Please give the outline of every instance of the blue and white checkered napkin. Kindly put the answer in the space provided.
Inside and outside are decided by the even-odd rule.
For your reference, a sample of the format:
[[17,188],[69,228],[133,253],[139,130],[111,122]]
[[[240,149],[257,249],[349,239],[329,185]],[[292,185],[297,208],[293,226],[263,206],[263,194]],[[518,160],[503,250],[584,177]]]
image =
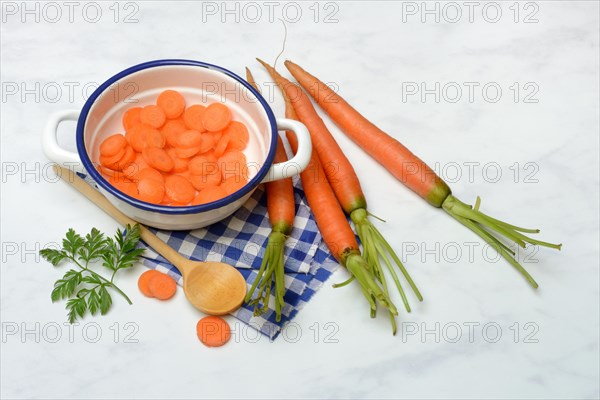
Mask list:
[[[153,230],[157,236],[188,258],[203,261],[221,261],[236,267],[246,279],[249,288],[254,281],[261,263],[271,230],[268,218],[264,190],[261,185],[253,194],[245,204],[231,216],[208,227],[191,231],[173,231]],[[285,256],[285,279],[286,293],[284,297],[285,305],[282,310],[281,322],[275,322],[274,298],[272,298],[267,312],[260,316],[253,317],[253,307],[245,305],[232,314],[241,321],[273,339],[278,335],[280,331],[298,312],[331,275],[338,265],[327,249],[317,228],[316,223],[306,203],[303,191],[298,180],[294,183],[296,206],[296,215],[292,232],[286,243]],[[183,282],[179,271],[165,259],[150,248],[146,249],[143,262],[146,266],[165,272],[175,278],[180,286]]]

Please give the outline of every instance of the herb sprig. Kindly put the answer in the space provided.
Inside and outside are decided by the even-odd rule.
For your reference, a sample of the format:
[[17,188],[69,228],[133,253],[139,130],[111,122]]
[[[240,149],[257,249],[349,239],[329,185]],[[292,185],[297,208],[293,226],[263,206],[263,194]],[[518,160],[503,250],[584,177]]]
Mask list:
[[[126,299],[128,303],[132,304],[131,300],[114,282],[115,275],[120,270],[132,267],[144,250],[135,248],[140,239],[140,228],[137,224],[133,226],[128,225],[125,234],[119,229],[113,239],[106,236],[96,228],[92,228],[90,232],[83,237],[70,228],[66,234],[60,250],[48,248],[40,250],[40,255],[54,266],[59,266],[64,261],[70,261],[79,269],[69,269],[62,278],[56,281],[51,296],[52,302],[67,299],[66,308],[68,312],[67,316],[70,323],[75,322],[78,317],[84,317],[87,311],[93,316],[99,311],[101,315],[105,315],[113,304],[109,289],[114,290]],[[113,272],[109,280],[91,269],[98,260],[102,260],[102,265]]]

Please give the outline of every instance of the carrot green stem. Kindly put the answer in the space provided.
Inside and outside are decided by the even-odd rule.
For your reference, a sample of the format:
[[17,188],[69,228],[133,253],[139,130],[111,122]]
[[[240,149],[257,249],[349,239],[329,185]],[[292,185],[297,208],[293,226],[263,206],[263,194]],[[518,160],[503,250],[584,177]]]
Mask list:
[[385,288],[387,288],[384,276],[380,266],[380,258],[383,259],[392,277],[401,296],[407,312],[411,311],[406,295],[390,259],[391,258],[398,267],[406,280],[419,300],[422,302],[423,298],[415,283],[391,246],[369,219],[368,216],[373,214],[368,213],[364,208],[358,208],[353,211],[350,216],[356,227],[357,232],[363,245],[365,257],[371,266],[377,269],[375,274]]
[[[276,321],[280,321],[284,302],[285,285],[284,278],[284,253],[286,237],[283,233],[274,230],[270,235],[263,259],[256,278],[246,296],[245,301],[254,306],[254,316],[259,315],[268,310],[268,306],[271,293],[271,287],[274,283]],[[252,300],[254,292],[258,288],[257,297]]]
[[515,253],[497,238],[494,234],[514,242],[524,248],[527,243],[548,247],[560,250],[563,244],[555,244],[537,240],[525,235],[520,232],[531,233],[538,233],[539,229],[531,229],[519,227],[494,218],[480,211],[479,209],[481,201],[479,196],[476,201],[474,207],[462,202],[452,195],[448,195],[441,207],[455,219],[478,235],[498,251],[503,258],[504,258],[523,275],[533,288],[537,288],[538,284],[518,261],[514,258]]

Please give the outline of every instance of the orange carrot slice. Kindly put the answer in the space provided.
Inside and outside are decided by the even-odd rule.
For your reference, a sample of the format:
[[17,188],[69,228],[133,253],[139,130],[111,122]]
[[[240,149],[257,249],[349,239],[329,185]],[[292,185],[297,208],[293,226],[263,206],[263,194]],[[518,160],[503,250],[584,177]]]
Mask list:
[[164,125],[166,120],[166,116],[164,110],[160,107],[156,105],[150,105],[143,107],[140,113],[140,121],[154,128],[159,128]]
[[182,118],[177,118],[179,119],[168,120],[162,128],[162,132],[166,139],[167,144],[172,147],[177,147],[177,139],[179,134],[187,130],[187,128]]
[[145,179],[149,179],[154,180],[162,184],[164,184],[164,177],[162,173],[161,173],[157,170],[151,167],[146,167],[138,172],[137,177],[138,181],[144,180]]
[[220,174],[201,175],[197,175],[191,174],[189,180],[195,189],[201,191],[206,188],[213,186],[217,186],[221,183],[222,179]]
[[161,273],[155,270],[151,269],[146,271],[139,276],[138,281],[138,287],[144,296],[149,297],[154,297],[154,296],[150,291],[149,284],[149,280],[153,277]]
[[100,146],[100,155],[110,156],[114,155],[127,145],[127,142],[125,138],[122,134],[114,134],[104,139]]
[[152,167],[160,171],[167,172],[171,171],[173,168],[173,162],[169,155],[167,154],[165,150],[157,147],[145,147],[142,153],[145,161]]
[[247,181],[244,177],[238,176],[231,176],[227,179],[223,180],[221,187],[226,191],[228,195],[230,195],[236,192],[242,188],[243,187],[244,187],[247,182]]
[[247,163],[245,155],[240,151],[230,151],[222,155],[218,160],[218,164],[224,180],[232,176],[241,176],[247,179],[248,175]]
[[200,190],[199,194],[193,199],[192,204],[195,205],[204,204],[219,200],[227,196],[228,194],[226,190],[220,186],[208,186],[201,190]]
[[202,343],[208,347],[220,347],[227,343],[231,337],[231,330],[229,324],[223,318],[216,316],[208,316],[199,320],[196,327],[196,331],[199,339]]
[[174,153],[180,158],[186,159],[192,157],[197,154],[200,150],[200,146],[195,146],[197,147],[177,147],[174,149]]
[[190,171],[193,175],[202,175],[219,174],[219,168],[217,163],[204,155],[194,157],[190,161],[188,167]]
[[231,119],[231,112],[225,104],[221,103],[213,103],[207,107],[202,117],[202,123],[205,129],[209,131],[214,132],[222,130],[230,123]]
[[170,199],[174,202],[181,204],[187,204],[192,201],[195,195],[195,190],[189,180],[182,176],[178,175],[170,175],[165,178],[165,186],[166,192]]
[[126,131],[130,129],[136,124],[140,122],[140,115],[142,108],[140,107],[135,107],[128,109],[123,115],[122,122],[124,127]]
[[183,119],[185,124],[188,129],[197,130],[195,131],[203,132],[206,130],[202,123],[203,116],[207,107],[200,105],[192,105],[185,110],[183,115]]
[[214,151],[214,155],[218,158],[222,156],[225,152],[229,143],[229,136],[227,135],[222,135],[219,141],[216,145]]
[[183,96],[178,92],[173,90],[165,90],[159,95],[157,100],[157,104],[164,112],[167,118],[177,118],[184,112],[185,108],[185,100]]
[[201,133],[195,130],[186,130],[178,135],[177,140],[177,147],[181,148],[185,148],[200,147],[202,142],[203,138]]
[[159,275],[155,275],[149,278],[148,287],[151,294],[156,298],[160,300],[167,300],[174,296],[176,292],[177,285],[174,279],[168,275],[159,272]]
[[139,180],[137,185],[138,197],[140,200],[145,201],[151,203],[157,204],[161,202],[164,196],[165,191],[165,187],[162,182],[155,179],[149,178]]
[[146,124],[140,122],[140,123],[134,125],[127,131],[125,136],[129,143],[134,149],[137,152],[142,152],[143,150],[148,144],[147,138],[156,136],[161,133],[158,130]]
[[101,154],[99,158],[100,164],[106,167],[113,169],[115,169],[111,167],[116,163],[124,156],[126,149],[127,148],[123,147],[116,153],[110,156],[102,155]]
[[249,138],[249,134],[247,129],[245,125],[238,121],[232,121],[222,133],[229,136],[229,142],[227,148],[229,150],[244,150],[248,144]]
[[172,158],[174,165],[172,172],[176,173],[185,171],[188,169],[189,159],[190,158],[180,158],[177,154],[177,149],[173,148],[170,148],[166,150],[170,157]]

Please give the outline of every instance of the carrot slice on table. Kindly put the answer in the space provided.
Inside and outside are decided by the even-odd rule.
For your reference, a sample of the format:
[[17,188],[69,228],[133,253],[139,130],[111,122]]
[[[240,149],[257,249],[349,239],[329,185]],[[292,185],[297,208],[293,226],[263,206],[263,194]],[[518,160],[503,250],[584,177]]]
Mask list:
[[181,148],[185,148],[200,147],[203,139],[202,135],[199,131],[193,130],[186,130],[178,135],[177,140],[177,146],[175,147]]
[[146,147],[142,153],[145,161],[152,167],[160,171],[168,172],[172,170],[174,165],[171,158],[165,150],[157,147]]
[[196,327],[196,331],[199,339],[202,343],[208,347],[220,347],[227,343],[231,337],[231,330],[227,321],[220,317],[216,316],[208,316],[199,320]]
[[219,200],[227,196],[228,194],[226,190],[220,186],[208,186],[201,190],[200,190],[199,194],[193,199],[192,204],[195,205],[204,204]]
[[164,110],[160,107],[156,105],[149,105],[144,107],[143,107],[140,113],[140,121],[146,124],[155,128],[159,128],[164,124],[166,120],[166,116]]
[[115,134],[110,136],[103,140],[100,146],[100,154],[107,156],[111,156],[114,155],[127,145],[127,142],[124,135],[120,134]]
[[159,275],[155,275],[150,278],[148,284],[149,290],[152,295],[156,298],[160,300],[165,300],[169,299],[175,295],[177,286],[175,280],[167,274],[159,273]]
[[231,123],[227,126],[223,132],[223,134],[229,136],[229,142],[227,148],[231,150],[241,150],[245,149],[248,143],[249,139],[249,134],[247,129],[245,125],[238,121],[231,121]]
[[140,200],[145,201],[151,203],[157,204],[161,202],[164,196],[165,190],[163,183],[155,179],[149,178],[139,180],[137,185],[138,197]]
[[144,296],[149,297],[154,297],[152,293],[150,292],[149,283],[150,279],[155,276],[162,273],[152,269],[146,271],[139,276],[138,281],[138,287]]
[[182,132],[186,131],[188,129],[184,123],[183,119],[179,118],[178,119],[168,120],[162,128],[162,132],[166,139],[167,144],[172,147],[177,147],[177,141],[178,135]]
[[221,103],[213,103],[207,107],[202,117],[202,123],[205,129],[212,132],[223,130],[230,123],[231,119],[231,112],[225,104]]
[[164,112],[167,118],[177,118],[184,112],[185,108],[185,100],[183,96],[178,92],[173,90],[165,90],[159,95],[157,100],[157,104]]
[[125,129],[125,130],[129,130],[134,125],[140,122],[140,115],[142,108],[140,107],[135,107],[128,109],[123,115],[122,122]]
[[167,195],[175,202],[181,204],[187,204],[192,201],[195,195],[195,190],[189,180],[182,176],[178,175],[170,175],[165,178],[165,187]]
[[188,129],[196,130],[200,132],[204,132],[206,130],[203,125],[202,120],[206,110],[206,107],[199,105],[192,105],[185,110],[183,115],[183,119],[185,124]]

